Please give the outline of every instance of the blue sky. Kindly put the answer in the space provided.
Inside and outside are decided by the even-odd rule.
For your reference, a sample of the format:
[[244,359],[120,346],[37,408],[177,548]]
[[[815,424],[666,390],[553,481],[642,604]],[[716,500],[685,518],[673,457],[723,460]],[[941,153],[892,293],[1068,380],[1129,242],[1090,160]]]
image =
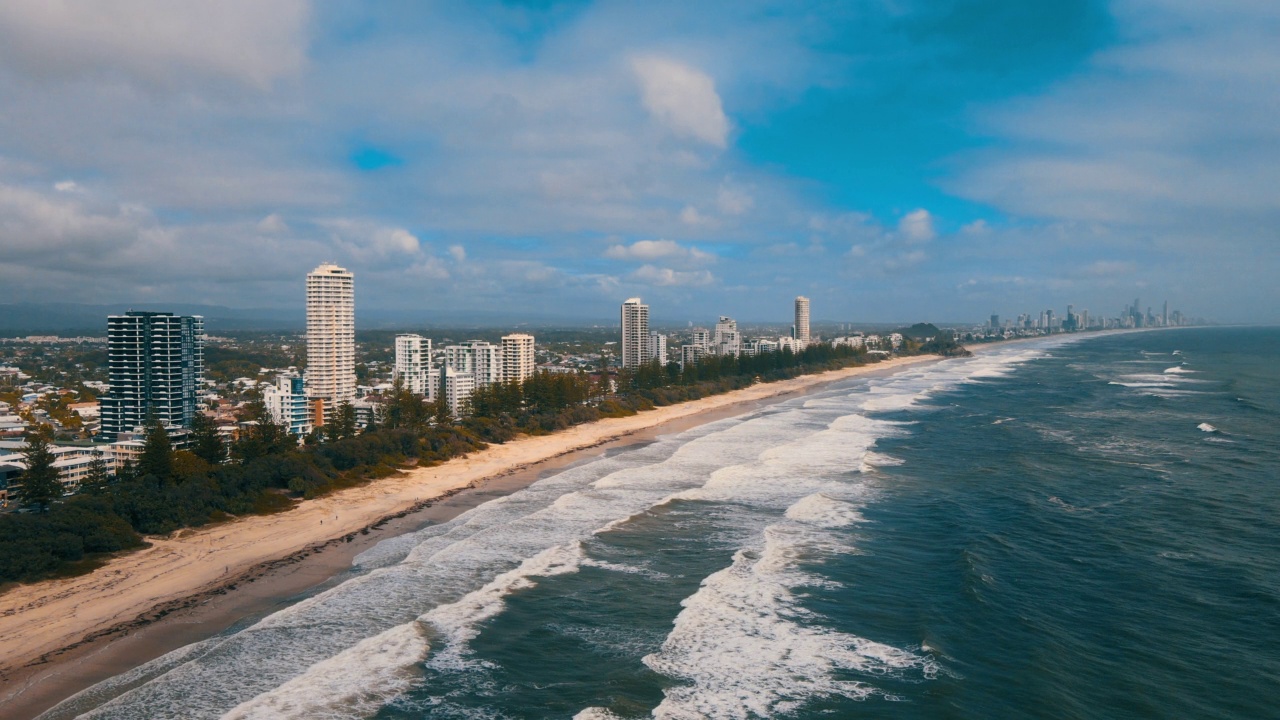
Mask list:
[[153,0],[89,3],[18,1],[0,6],[0,301],[193,302],[248,307],[299,307],[304,272],[326,260],[356,271],[358,308],[397,311],[444,323],[453,308],[509,315],[611,318],[624,297],[644,296],[658,321],[703,321],[723,313],[751,320],[786,320],[794,295],[812,296],[814,318],[843,321],[965,320],[1074,305],[1112,316],[1134,297],[1226,321],[1280,321],[1280,194],[1280,86],[1280,9],[1270,2],[1164,0],[1034,3],[987,0],[782,3],[446,2],[225,2],[203,8]]

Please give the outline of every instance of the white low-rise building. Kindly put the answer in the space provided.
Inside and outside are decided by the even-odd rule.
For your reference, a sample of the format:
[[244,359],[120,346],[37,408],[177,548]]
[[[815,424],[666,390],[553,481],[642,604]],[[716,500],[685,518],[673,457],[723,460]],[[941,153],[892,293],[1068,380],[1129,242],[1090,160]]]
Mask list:
[[451,415],[456,418],[462,417],[468,413],[470,408],[470,398],[476,387],[476,382],[474,377],[471,373],[461,372],[450,366],[446,365],[433,373],[437,379],[436,396],[445,402]]
[[290,433],[297,436],[307,435],[313,428],[312,406],[307,395],[304,378],[296,374],[285,374],[276,378],[274,384],[265,386],[262,391],[263,402],[274,422],[287,428]]
[[[54,459],[53,466],[57,471],[65,493],[71,493],[77,491],[88,476],[95,459],[102,459],[108,473],[114,475],[117,468],[113,446],[107,445],[83,446],[63,446],[53,445],[48,448]],[[28,468],[25,452],[11,449],[0,451],[0,464],[24,472]],[[21,484],[20,473],[16,483]]]
[[482,387],[503,381],[502,347],[484,341],[474,340],[446,347],[444,365],[462,374],[471,374],[475,387]]
[[800,353],[804,348],[806,343],[796,338],[787,336],[779,337],[778,344],[778,351],[789,350],[794,353]]
[[702,360],[708,353],[706,346],[698,344],[686,344],[681,347],[681,365],[682,369],[686,368]]

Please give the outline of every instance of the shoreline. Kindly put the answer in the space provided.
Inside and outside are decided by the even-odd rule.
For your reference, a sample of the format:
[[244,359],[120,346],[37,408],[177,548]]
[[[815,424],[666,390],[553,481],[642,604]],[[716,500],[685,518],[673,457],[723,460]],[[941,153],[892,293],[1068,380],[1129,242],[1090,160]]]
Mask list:
[[18,717],[34,716],[93,684],[174,650],[261,617],[340,581],[355,555],[382,540],[448,520],[488,500],[514,492],[572,464],[674,432],[745,413],[850,378],[892,374],[904,367],[943,360],[933,355],[907,357],[764,384],[627,416],[591,422],[544,436],[524,437],[431,467],[408,469],[399,474],[298,504],[279,514],[246,517],[202,528],[180,530],[165,538],[148,538],[152,546],[113,559],[87,575],[17,586],[0,596],[0,703]]

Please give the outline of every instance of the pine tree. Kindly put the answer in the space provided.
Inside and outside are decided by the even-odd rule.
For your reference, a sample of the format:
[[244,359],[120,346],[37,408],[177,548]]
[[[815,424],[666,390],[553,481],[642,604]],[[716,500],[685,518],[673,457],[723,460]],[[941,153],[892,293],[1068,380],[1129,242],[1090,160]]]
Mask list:
[[326,428],[327,434],[330,441],[352,437],[356,435],[358,430],[356,412],[354,407],[350,402],[344,401],[338,405],[332,418]]
[[444,398],[440,397],[434,402],[429,404],[430,413],[434,422],[437,426],[451,425],[454,421],[448,404]]
[[148,429],[144,441],[143,449],[139,459],[138,469],[141,476],[154,476],[161,484],[173,480],[173,449],[166,430],[159,422],[154,422]]
[[50,449],[51,439],[48,427],[42,425],[28,436],[25,452],[26,469],[21,478],[23,499],[27,504],[37,506],[43,511],[47,510],[50,504],[62,495],[63,490],[58,471],[53,465],[55,458]]
[[211,464],[216,465],[225,462],[227,455],[227,448],[218,432],[217,427],[213,420],[202,412],[197,412],[192,421],[191,452],[202,459]]
[[117,470],[116,475],[117,481],[122,483],[131,482],[137,480],[139,476],[136,464],[132,459],[126,458]]
[[83,488],[87,491],[92,492],[99,492],[105,488],[110,479],[110,474],[106,463],[101,454],[95,452],[88,467],[88,471],[86,476],[82,483]]

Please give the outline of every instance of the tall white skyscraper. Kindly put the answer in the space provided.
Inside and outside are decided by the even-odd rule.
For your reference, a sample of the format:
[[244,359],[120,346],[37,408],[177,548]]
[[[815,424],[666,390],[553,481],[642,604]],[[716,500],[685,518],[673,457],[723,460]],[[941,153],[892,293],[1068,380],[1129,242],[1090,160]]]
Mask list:
[[795,300],[794,316],[795,320],[795,338],[805,345],[810,341],[810,302],[809,298],[802,296],[797,296]]
[[502,382],[523,381],[534,374],[536,365],[535,339],[530,334],[517,333],[501,337],[502,359]]
[[649,319],[649,306],[642,303],[640,298],[630,298],[621,305],[621,317],[622,337],[621,341],[622,359],[622,368],[635,369],[648,361]]
[[307,275],[306,282],[307,329],[307,366],[305,375],[308,393],[313,403],[314,422],[320,426],[338,404],[354,400],[356,387],[354,324],[354,277],[345,269],[326,262]]
[[394,377],[401,382],[405,390],[418,395],[427,396],[431,394],[428,378],[431,354],[431,340],[415,334],[402,334],[395,337],[395,354]]

